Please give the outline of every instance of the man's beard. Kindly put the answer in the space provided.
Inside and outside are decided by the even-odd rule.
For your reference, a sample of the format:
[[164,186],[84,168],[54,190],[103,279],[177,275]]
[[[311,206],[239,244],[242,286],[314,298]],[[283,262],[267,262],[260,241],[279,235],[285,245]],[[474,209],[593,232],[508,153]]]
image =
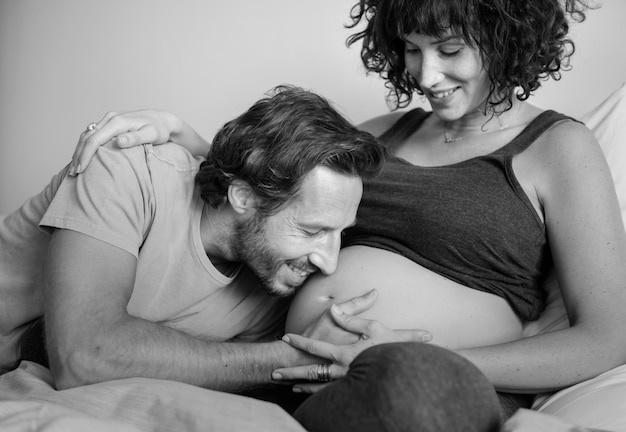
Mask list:
[[237,228],[234,243],[235,250],[241,262],[246,264],[259,280],[261,284],[269,295],[283,297],[287,297],[292,296],[297,288],[293,287],[280,286],[276,279],[278,271],[285,262],[275,258],[275,255],[269,247],[266,232],[266,217],[261,215],[255,214],[252,218],[241,223]]

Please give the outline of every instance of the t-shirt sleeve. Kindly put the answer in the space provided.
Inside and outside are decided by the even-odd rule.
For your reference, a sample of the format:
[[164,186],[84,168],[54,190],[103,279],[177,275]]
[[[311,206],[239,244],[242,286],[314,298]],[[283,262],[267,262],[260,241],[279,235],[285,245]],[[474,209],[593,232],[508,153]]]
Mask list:
[[136,257],[152,221],[154,197],[150,173],[146,160],[146,154],[143,146],[122,150],[107,145],[100,148],[84,173],[74,177],[65,177],[39,225],[47,231],[54,228],[73,230],[105,242],[129,252]]

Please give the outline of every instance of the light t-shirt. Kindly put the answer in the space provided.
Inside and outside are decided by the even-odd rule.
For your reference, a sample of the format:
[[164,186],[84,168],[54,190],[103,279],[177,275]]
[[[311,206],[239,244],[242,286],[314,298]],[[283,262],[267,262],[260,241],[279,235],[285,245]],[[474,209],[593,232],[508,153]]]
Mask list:
[[[99,150],[84,174],[76,177],[64,177],[54,194],[55,185],[49,187],[54,195],[39,224],[47,230],[51,227],[74,230],[120,248],[137,257],[137,276],[127,310],[131,315],[172,327],[205,339],[220,341],[232,339],[254,340],[264,336],[283,320],[287,302],[268,295],[247,268],[241,265],[233,265],[229,276],[220,273],[211,263],[202,246],[199,227],[204,202],[199,195],[194,179],[202,160],[194,158],[185,150],[175,145],[168,144],[154,147],[147,145],[121,151],[105,146]],[[18,292],[13,316],[6,322],[0,321],[3,336],[41,314],[39,295],[41,284],[31,281],[27,295]],[[49,236],[39,231],[37,238],[40,248],[45,250]],[[9,285],[5,288],[5,276],[3,272],[0,294],[17,290]],[[40,196],[38,208],[46,207],[45,199]],[[4,360],[4,347],[0,347],[0,358]],[[27,262],[33,255],[27,252],[24,257]],[[38,256],[36,265],[41,266],[42,257]]]
[[66,173],[67,167],[54,177],[43,191],[26,201],[21,207],[11,214],[0,216],[0,373],[15,366],[19,353],[19,342],[30,322],[42,314],[41,279],[50,236],[39,229],[38,224]]

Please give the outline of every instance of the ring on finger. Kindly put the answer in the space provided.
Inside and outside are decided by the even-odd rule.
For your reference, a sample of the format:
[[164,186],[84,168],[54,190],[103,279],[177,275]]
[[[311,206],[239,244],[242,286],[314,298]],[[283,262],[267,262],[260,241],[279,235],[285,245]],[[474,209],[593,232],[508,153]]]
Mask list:
[[327,382],[331,381],[330,370],[330,364],[320,364],[318,365],[317,366],[317,377],[318,381],[323,382]]
[[86,129],[88,131],[92,131],[96,129],[97,124],[94,122],[93,122],[89,124]]

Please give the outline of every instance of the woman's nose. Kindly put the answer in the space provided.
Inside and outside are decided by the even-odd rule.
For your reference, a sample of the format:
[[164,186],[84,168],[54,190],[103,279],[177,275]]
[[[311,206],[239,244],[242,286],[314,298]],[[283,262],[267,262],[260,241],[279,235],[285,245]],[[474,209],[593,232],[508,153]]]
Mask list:
[[442,82],[445,76],[440,70],[438,63],[435,61],[424,59],[422,62],[419,74],[417,78],[419,84],[421,89],[426,89],[434,87],[438,83]]

